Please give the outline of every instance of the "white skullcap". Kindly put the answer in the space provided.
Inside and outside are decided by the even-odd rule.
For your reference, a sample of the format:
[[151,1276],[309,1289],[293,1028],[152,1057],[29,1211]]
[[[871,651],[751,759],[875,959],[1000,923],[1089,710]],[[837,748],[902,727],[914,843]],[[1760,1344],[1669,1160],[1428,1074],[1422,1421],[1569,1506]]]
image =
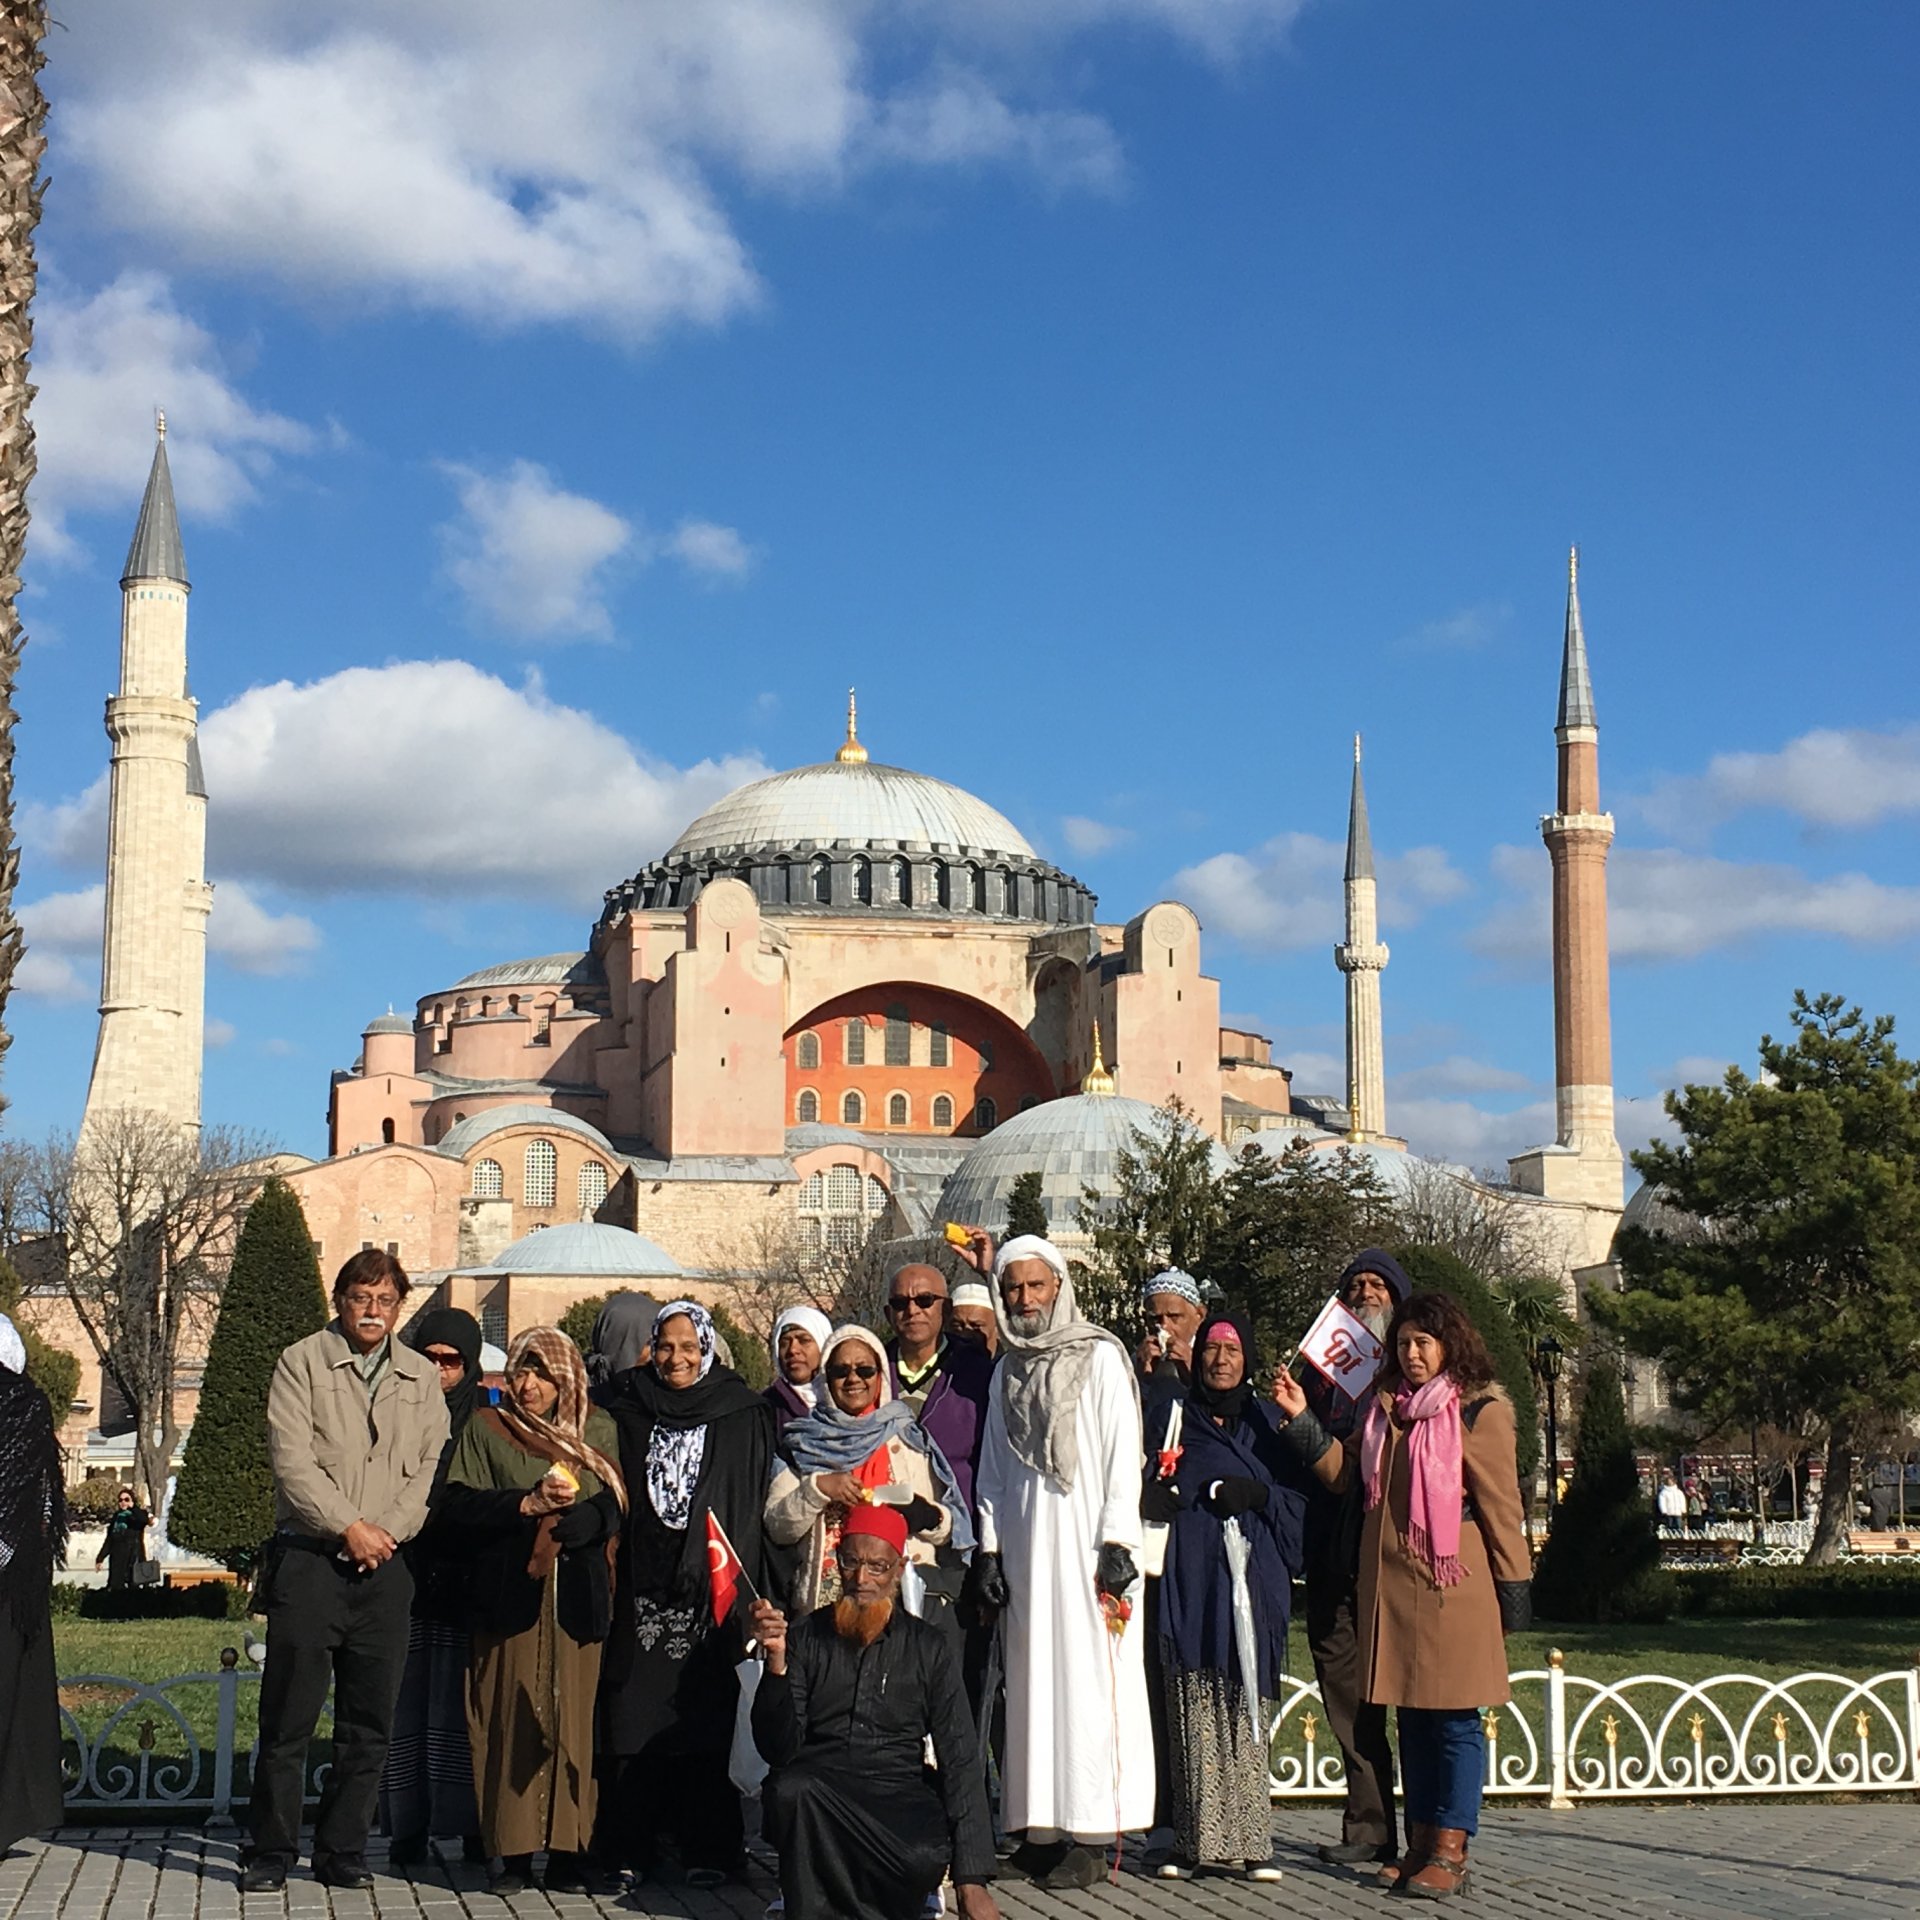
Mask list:
[[1147,1280],[1142,1287],[1143,1299],[1158,1294],[1168,1294],[1185,1299],[1197,1307],[1205,1307],[1200,1283],[1183,1269],[1167,1269]]
[[1070,1277],[1066,1259],[1050,1241],[1038,1234],[1019,1235],[999,1247],[994,1263],[993,1276],[997,1283],[1010,1265],[1021,1260],[1036,1259],[1045,1264],[1065,1283]]
[[994,1303],[991,1291],[984,1283],[977,1281],[966,1281],[954,1287],[950,1296],[951,1306],[983,1307],[992,1310]]

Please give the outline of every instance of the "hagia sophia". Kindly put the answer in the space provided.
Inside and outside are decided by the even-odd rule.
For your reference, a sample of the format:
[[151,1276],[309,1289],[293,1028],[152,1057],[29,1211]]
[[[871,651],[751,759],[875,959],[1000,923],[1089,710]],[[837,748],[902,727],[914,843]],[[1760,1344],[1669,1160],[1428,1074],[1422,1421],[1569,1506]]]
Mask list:
[[[580,950],[502,961],[421,991],[410,1010],[373,1017],[330,1090],[327,1156],[285,1161],[328,1272],[361,1246],[385,1246],[441,1297],[476,1311],[495,1340],[616,1285],[714,1287],[782,1247],[798,1254],[937,1233],[944,1218],[1000,1227],[1014,1179],[1038,1169],[1055,1233],[1072,1243],[1082,1189],[1110,1184],[1116,1155],[1175,1098],[1228,1150],[1351,1146],[1396,1181],[1413,1165],[1387,1114],[1375,869],[1357,741],[1349,810],[1345,937],[1332,956],[1344,982],[1348,1085],[1337,1094],[1294,1088],[1262,1035],[1223,1027],[1199,918],[1175,898],[1111,918],[1081,880],[1049,863],[989,800],[870,755],[849,695],[844,737],[830,757],[745,784],[691,822],[662,855],[612,883]],[[132,1104],[198,1124],[206,901],[202,856],[207,806],[186,676],[187,574],[162,432],[124,575],[121,691],[108,704],[112,798],[100,1036],[87,1114]],[[1614,824],[1598,801],[1597,728],[1575,570],[1570,568],[1557,719],[1557,808],[1541,822],[1553,880],[1557,1139],[1513,1160],[1504,1188],[1534,1210],[1543,1262],[1569,1277],[1606,1261],[1624,1198],[1610,1075],[1605,863]]]

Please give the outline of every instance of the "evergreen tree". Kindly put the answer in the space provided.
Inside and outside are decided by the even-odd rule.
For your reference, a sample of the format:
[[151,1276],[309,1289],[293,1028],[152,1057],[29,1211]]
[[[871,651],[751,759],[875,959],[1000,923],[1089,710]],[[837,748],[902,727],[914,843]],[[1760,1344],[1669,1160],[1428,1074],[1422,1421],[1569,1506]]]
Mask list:
[[0,1255],[0,1311],[14,1319],[27,1355],[26,1377],[44,1393],[49,1402],[56,1430],[62,1426],[80,1389],[81,1361],[71,1352],[48,1343],[16,1313],[25,1289],[23,1280],[11,1263]]
[[239,1234],[210,1347],[199,1403],[187,1444],[169,1520],[170,1537],[239,1571],[248,1571],[275,1527],[273,1483],[267,1452],[266,1401],[274,1367],[286,1347],[326,1325],[328,1310],[314,1248],[298,1196],[279,1178],[269,1178],[247,1212]]
[[1869,1019],[1837,996],[1795,993],[1790,1041],[1762,1038],[1756,1078],[1730,1068],[1720,1086],[1689,1086],[1665,1100],[1682,1138],[1634,1153],[1633,1163],[1669,1209],[1669,1224],[1622,1229],[1622,1291],[1591,1290],[1590,1310],[1634,1351],[1659,1360],[1679,1401],[1717,1428],[1825,1426],[1827,1458],[1823,1498],[1808,1561],[1836,1559],[1851,1521],[1852,1463],[1862,1422],[1920,1408],[1920,1067],[1896,1052],[1891,1018]]
[[1213,1169],[1214,1142],[1199,1126],[1192,1112],[1176,1097],[1157,1110],[1153,1129],[1133,1128],[1131,1145],[1115,1154],[1115,1194],[1109,1201],[1091,1186],[1084,1189],[1078,1212],[1079,1226],[1092,1244],[1084,1281],[1076,1279],[1076,1298],[1086,1316],[1124,1335],[1137,1327],[1142,1284],[1152,1275],[1173,1266],[1205,1278],[1222,1215],[1221,1191]]
[[590,1350],[593,1327],[609,1296],[604,1293],[578,1299],[568,1307],[557,1323],[558,1329],[569,1337],[584,1355]]
[[1533,1590],[1536,1610],[1544,1620],[1563,1622],[1658,1621],[1670,1613],[1674,1597],[1672,1577],[1663,1570],[1654,1514],[1640,1487],[1618,1373],[1609,1357],[1599,1354],[1586,1367],[1572,1477],[1537,1565]]
[[1016,1179],[1009,1196],[1008,1213],[1004,1239],[1030,1234],[1045,1237],[1049,1232],[1049,1221],[1041,1195],[1043,1176],[1041,1170],[1035,1169],[1022,1174]]

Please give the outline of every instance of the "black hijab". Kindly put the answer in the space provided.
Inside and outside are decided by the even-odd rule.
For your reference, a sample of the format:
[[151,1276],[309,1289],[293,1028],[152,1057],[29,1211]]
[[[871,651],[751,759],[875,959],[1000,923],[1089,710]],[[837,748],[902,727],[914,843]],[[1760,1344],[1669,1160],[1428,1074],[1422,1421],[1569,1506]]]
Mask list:
[[459,1382],[444,1390],[450,1429],[448,1451],[457,1444],[467,1423],[478,1405],[481,1383],[480,1353],[483,1342],[482,1330],[474,1316],[457,1308],[443,1307],[426,1310],[415,1318],[401,1336],[407,1345],[423,1354],[429,1346],[443,1345],[457,1350],[465,1366]]
[[51,1411],[44,1392],[23,1376],[0,1364],[0,1538],[12,1552],[0,1572],[0,1613],[6,1613],[23,1640],[30,1643],[48,1622],[53,1568],[64,1559],[67,1535],[64,1477]]
[[[1259,1375],[1258,1349],[1251,1321],[1243,1314],[1225,1308],[1207,1312],[1194,1342],[1192,1373],[1187,1398],[1199,1411],[1230,1426],[1248,1416],[1256,1394]],[[1238,1336],[1244,1360],[1241,1383],[1222,1392],[1209,1387],[1204,1381],[1200,1355],[1210,1328],[1229,1325]]]

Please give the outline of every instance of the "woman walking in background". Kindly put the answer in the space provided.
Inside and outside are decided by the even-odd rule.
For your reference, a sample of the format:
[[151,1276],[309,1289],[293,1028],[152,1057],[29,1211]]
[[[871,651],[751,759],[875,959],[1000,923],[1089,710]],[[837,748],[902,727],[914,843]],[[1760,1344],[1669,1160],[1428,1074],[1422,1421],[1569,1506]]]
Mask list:
[[138,1503],[131,1488],[122,1488],[118,1494],[116,1510],[109,1520],[101,1549],[96,1558],[96,1568],[104,1563],[108,1568],[107,1587],[111,1590],[132,1588],[137,1564],[145,1558],[145,1533],[151,1517]]
[[1282,1877],[1272,1862],[1269,1737],[1286,1651],[1292,1581],[1302,1567],[1308,1473],[1278,1437],[1279,1411],[1256,1396],[1257,1358],[1251,1324],[1239,1314],[1214,1312],[1204,1320],[1195,1339],[1193,1373],[1174,1436],[1173,1404],[1163,1403],[1148,1416],[1144,1518],[1171,1525],[1156,1617],[1169,1740],[1169,1796],[1175,1855],[1159,1868],[1160,1877],[1180,1878],[1200,1869],[1237,1873],[1262,1882]]
[[0,1856],[22,1837],[59,1825],[62,1815],[61,1736],[50,1612],[52,1573],[64,1556],[67,1532],[62,1463],[46,1395],[25,1377],[26,1355],[18,1330],[0,1313]]
[[619,1596],[600,1704],[600,1753],[620,1758],[617,1803],[602,1815],[601,1863],[650,1869],[663,1839],[676,1841],[691,1884],[711,1887],[745,1865],[740,1796],[727,1775],[744,1638],[734,1619],[716,1626],[711,1612],[707,1520],[710,1513],[730,1537],[752,1586],[764,1592],[760,1516],[770,1468],[774,1415],[766,1400],[717,1360],[714,1324],[704,1307],[683,1299],[664,1306],[653,1330],[651,1364],[621,1376],[609,1401],[632,1505],[619,1556]]
[[390,1837],[389,1861],[398,1867],[425,1860],[430,1837],[460,1838],[467,1860],[484,1860],[466,1716],[466,1687],[471,1638],[465,1563],[448,1548],[440,1496],[449,1463],[480,1400],[482,1331],[472,1314],[442,1307],[418,1314],[400,1337],[437,1367],[450,1427],[426,1526],[402,1550],[415,1582],[407,1654],[381,1786],[381,1824]]
[[547,1892],[586,1892],[585,1861],[596,1810],[593,1727],[602,1651],[611,1620],[611,1546],[627,1504],[613,1423],[589,1403],[585,1365],[573,1342],[555,1327],[522,1332],[509,1350],[506,1398],[470,1421],[448,1469],[443,1505],[447,1527],[470,1544],[469,1581],[474,1627],[466,1713],[486,1850],[502,1860],[492,1888],[503,1895],[524,1892],[532,1882],[532,1854],[545,1850]]
[[1364,1698],[1395,1707],[1410,1847],[1401,1860],[1378,1871],[1382,1884],[1432,1899],[1466,1891],[1469,1882],[1468,1843],[1476,1831],[1486,1759],[1480,1709],[1510,1700],[1504,1635],[1529,1624],[1531,1564],[1522,1529],[1513,1410],[1476,1330],[1450,1295],[1415,1294],[1398,1305],[1387,1333],[1387,1351],[1357,1437],[1331,1441],[1308,1410],[1303,1388],[1283,1371],[1274,1376],[1273,1399],[1289,1417],[1281,1432],[1327,1486],[1358,1473],[1365,1491],[1366,1517],[1360,1560],[1359,1633],[1366,1660]]

